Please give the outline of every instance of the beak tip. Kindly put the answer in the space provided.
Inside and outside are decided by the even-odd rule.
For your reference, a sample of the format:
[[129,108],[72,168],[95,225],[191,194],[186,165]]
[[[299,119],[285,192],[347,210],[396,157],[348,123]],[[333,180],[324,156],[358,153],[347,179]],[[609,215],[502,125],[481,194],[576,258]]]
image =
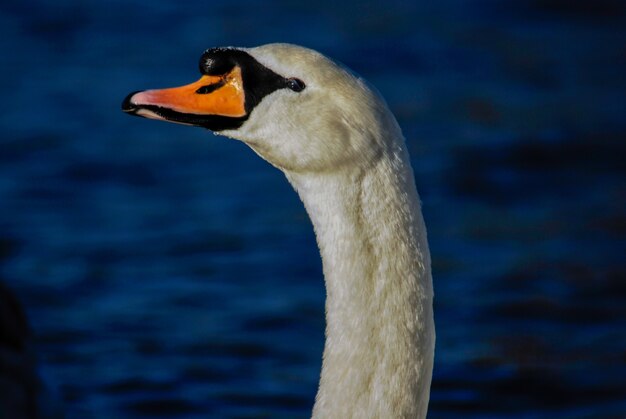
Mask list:
[[139,106],[132,101],[133,95],[134,97],[137,93],[141,93],[138,90],[127,95],[123,101],[121,107],[122,111],[124,112],[133,114],[136,113],[139,108]]

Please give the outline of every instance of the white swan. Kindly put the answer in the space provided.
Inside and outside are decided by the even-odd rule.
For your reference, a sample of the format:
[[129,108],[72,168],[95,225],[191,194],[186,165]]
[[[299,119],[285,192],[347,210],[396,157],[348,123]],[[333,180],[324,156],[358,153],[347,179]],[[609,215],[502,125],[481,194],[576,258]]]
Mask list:
[[246,143],[259,155],[284,173],[299,195],[313,223],[322,259],[327,292],[326,311],[326,338],[320,384],[312,414],[313,418],[422,418],[426,415],[433,364],[435,335],[432,307],[433,295],[429,252],[424,224],[409,158],[399,126],[380,95],[362,79],[315,51],[288,44],[272,44],[253,48],[219,48],[207,50],[200,59],[201,80],[179,88],[146,91],[130,94],[122,105],[124,111],[144,117],[205,127]]

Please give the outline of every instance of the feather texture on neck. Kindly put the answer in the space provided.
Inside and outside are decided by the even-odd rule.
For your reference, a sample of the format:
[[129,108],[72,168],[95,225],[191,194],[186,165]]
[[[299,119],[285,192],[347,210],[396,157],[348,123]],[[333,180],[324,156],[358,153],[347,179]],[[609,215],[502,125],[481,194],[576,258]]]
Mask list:
[[426,416],[433,362],[434,346],[434,328],[432,308],[432,283],[426,233],[412,171],[403,141],[394,141],[392,147],[380,154],[367,170],[347,170],[314,176],[287,173],[288,178],[298,192],[313,223],[322,258],[327,292],[326,312],[327,318],[326,339],[320,385],[313,414],[313,418],[421,418]]

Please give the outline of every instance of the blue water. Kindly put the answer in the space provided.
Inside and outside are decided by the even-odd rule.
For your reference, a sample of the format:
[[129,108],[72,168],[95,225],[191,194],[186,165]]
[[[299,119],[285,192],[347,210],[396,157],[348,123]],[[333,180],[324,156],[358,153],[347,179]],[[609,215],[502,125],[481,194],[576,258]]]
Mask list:
[[274,41],[299,43],[321,51],[347,64],[372,82],[387,99],[406,135],[429,231],[436,296],[437,349],[429,418],[624,418],[626,414],[626,164],[626,8],[620,0],[438,1],[437,6],[399,1],[374,2],[137,1],[40,1],[0,3],[0,254],[0,279],[16,292],[30,319],[45,379],[56,392],[67,418],[306,418],[314,401],[323,348],[324,292],[320,263],[311,226],[299,200],[281,174],[241,144],[199,129],[131,118],[120,112],[120,102],[129,91],[182,84],[197,79],[197,61],[204,48],[223,45],[252,46]]

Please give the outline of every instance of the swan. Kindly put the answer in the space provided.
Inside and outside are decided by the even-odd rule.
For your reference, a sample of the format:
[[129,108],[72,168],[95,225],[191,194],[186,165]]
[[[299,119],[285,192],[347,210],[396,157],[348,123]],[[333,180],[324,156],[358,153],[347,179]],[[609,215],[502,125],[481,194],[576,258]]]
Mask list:
[[365,81],[343,66],[315,51],[291,44],[269,44],[253,48],[210,48],[202,54],[199,65],[202,76],[198,81],[182,87],[134,92],[125,97],[121,109],[132,115],[206,128],[227,137],[243,141],[262,158],[282,171],[301,199],[312,222],[322,260],[326,292],[326,335],[319,386],[312,413],[312,418],[425,418],[427,410],[434,357],[435,333],[432,304],[433,294],[430,257],[425,228],[408,153],[400,127],[379,93]]

